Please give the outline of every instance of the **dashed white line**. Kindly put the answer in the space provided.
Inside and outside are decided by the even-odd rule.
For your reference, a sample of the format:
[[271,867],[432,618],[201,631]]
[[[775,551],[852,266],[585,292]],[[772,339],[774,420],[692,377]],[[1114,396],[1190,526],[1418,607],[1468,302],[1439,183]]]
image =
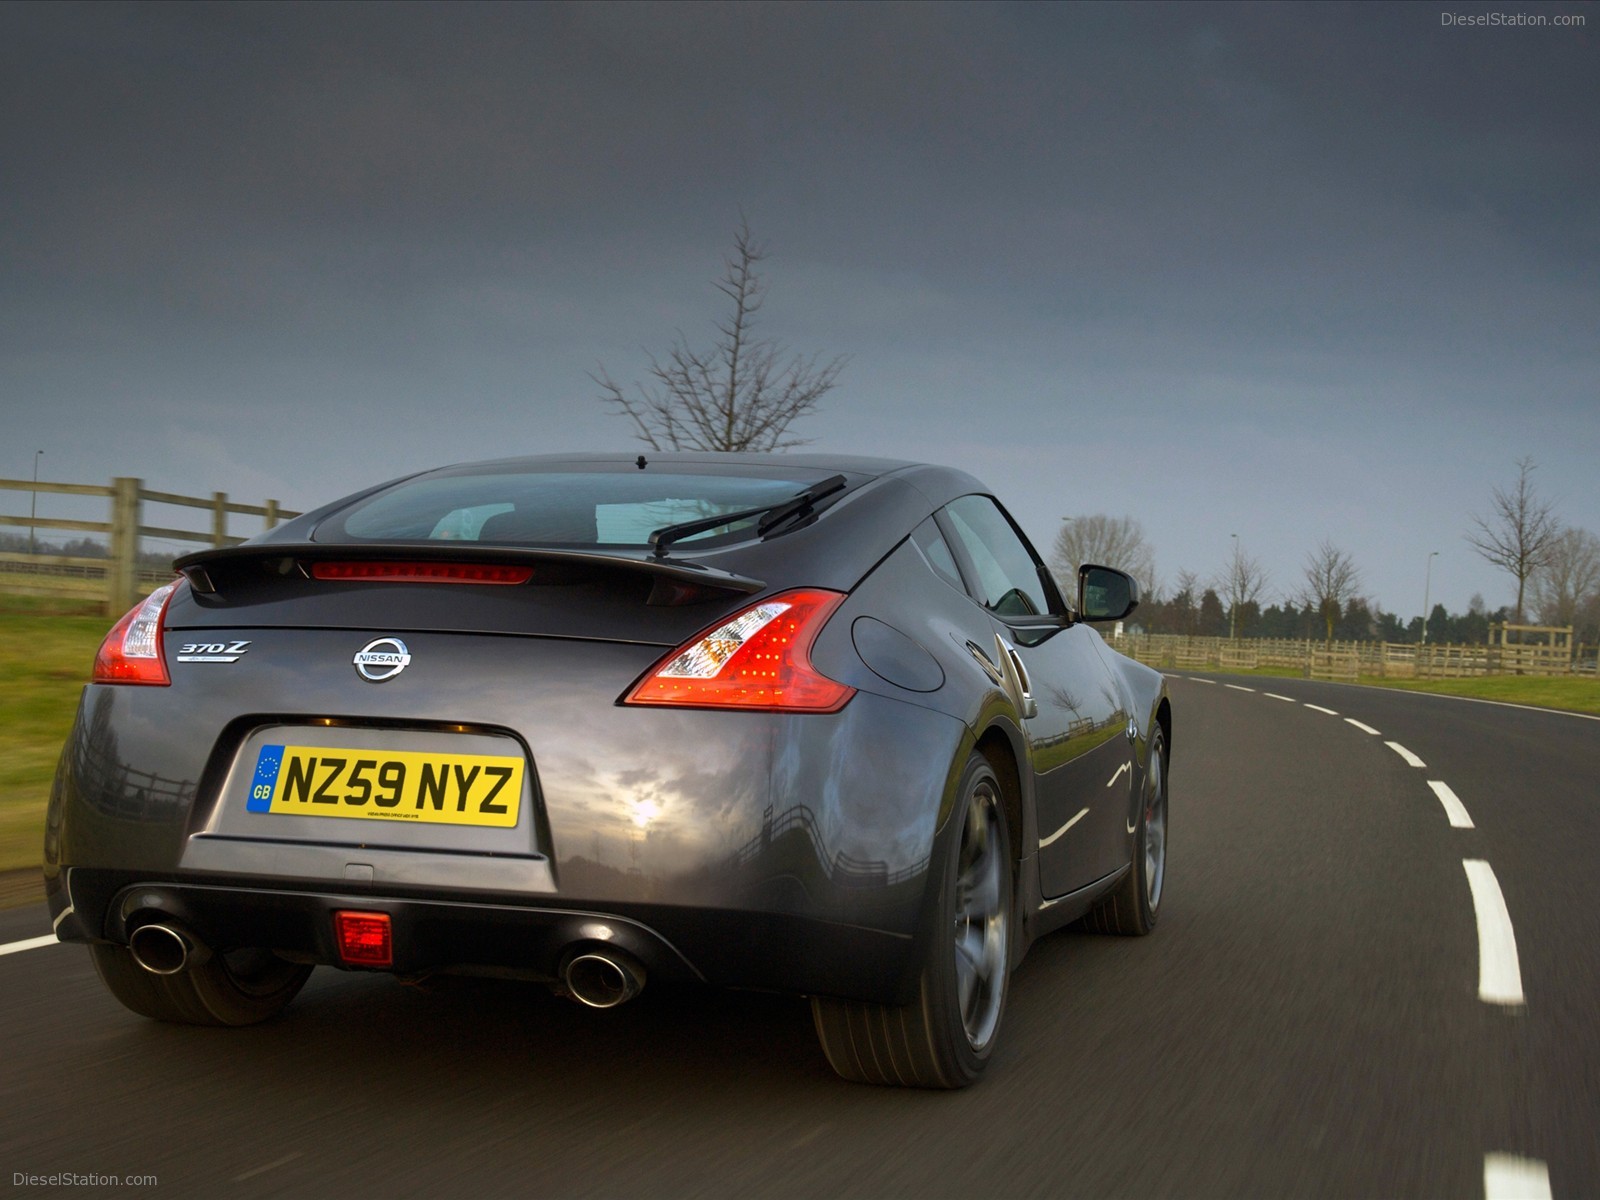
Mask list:
[[1309,709],[1329,715],[1340,715],[1337,711],[1320,706],[1307,703],[1303,706]]
[[1229,684],[1225,684],[1224,686],[1229,689],[1250,693],[1254,693],[1256,689],[1239,685]]
[[1124,762],[1108,781],[1106,787],[1111,787],[1125,773],[1131,770],[1131,764]]
[[1385,744],[1411,766],[1415,768],[1422,768],[1426,766],[1425,762],[1398,742],[1388,740]]
[[1041,849],[1047,847],[1067,833],[1070,828],[1083,818],[1091,810],[1084,808],[1073,817],[1066,822],[1063,826],[1048,837],[1041,840],[1039,844]]
[[1364,723],[1353,718],[1345,718],[1345,722],[1365,733],[1371,735],[1382,736],[1379,731]]
[[1479,997],[1483,1002],[1512,1006],[1525,1004],[1518,954],[1512,924],[1496,877],[1489,863],[1482,860],[1462,860],[1472,894],[1478,928],[1480,955]]
[[1268,692],[1263,694],[1266,698],[1293,703],[1299,703],[1294,698]]
[[61,944],[55,935],[51,935],[0,945],[0,956],[21,952],[50,945],[57,945]]
[[1215,685],[1216,681],[1197,677],[1184,677],[1190,681],[1210,685]]
[[1450,825],[1455,828],[1471,829],[1475,827],[1463,804],[1450,787],[1442,781],[1429,780],[1428,784],[1438,798],[1448,817]]
[[1484,1167],[1484,1190],[1486,1200],[1550,1200],[1552,1195],[1547,1165],[1540,1161],[1502,1153],[1485,1154]]

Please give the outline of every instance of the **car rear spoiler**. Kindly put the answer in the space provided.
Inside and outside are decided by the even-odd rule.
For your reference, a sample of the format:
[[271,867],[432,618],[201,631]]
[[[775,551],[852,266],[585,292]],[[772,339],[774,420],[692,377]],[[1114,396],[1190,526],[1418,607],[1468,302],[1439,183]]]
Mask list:
[[290,543],[247,544],[199,551],[176,558],[173,567],[187,578],[196,592],[211,595],[221,592],[213,575],[257,564],[268,575],[312,577],[307,565],[319,561],[384,561],[486,563],[526,565],[557,564],[640,573],[653,577],[654,583],[648,603],[658,605],[691,603],[717,593],[751,594],[767,589],[766,582],[684,560],[656,558],[644,550],[636,555],[617,552],[457,542],[417,541],[374,544]]

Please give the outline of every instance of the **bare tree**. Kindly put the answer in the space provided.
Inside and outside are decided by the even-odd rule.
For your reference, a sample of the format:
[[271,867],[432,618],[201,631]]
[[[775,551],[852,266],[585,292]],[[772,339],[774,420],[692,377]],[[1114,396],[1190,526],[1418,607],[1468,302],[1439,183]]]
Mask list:
[[1153,550],[1146,540],[1140,522],[1129,516],[1114,518],[1102,513],[1064,518],[1053,546],[1052,561],[1060,579],[1075,580],[1079,566],[1085,563],[1114,567],[1133,575],[1138,581],[1143,598],[1153,599],[1157,590]]
[[1555,626],[1577,626],[1582,613],[1600,599],[1600,540],[1587,530],[1567,527],[1552,543],[1542,565],[1529,579],[1532,605],[1542,623]]
[[1305,560],[1303,600],[1306,605],[1316,610],[1325,623],[1327,643],[1332,643],[1334,626],[1343,608],[1354,600],[1360,586],[1360,573],[1350,555],[1325,538]]
[[742,221],[734,236],[734,253],[724,260],[724,275],[715,285],[731,303],[732,311],[716,325],[719,337],[709,350],[693,350],[681,334],[664,361],[650,356],[651,385],[635,383],[635,396],[613,381],[602,365],[591,377],[602,390],[601,400],[615,406],[635,423],[637,438],[654,450],[778,451],[806,442],[789,434],[790,425],[815,409],[821,397],[833,388],[846,361],[843,355],[822,363],[817,356],[789,355],[781,344],[752,336],[756,317],[767,290],[755,268],[767,253],[754,239],[747,222]]
[[1259,561],[1245,551],[1236,539],[1231,557],[1217,577],[1215,584],[1221,598],[1227,602],[1230,619],[1230,636],[1237,637],[1237,620],[1240,608],[1260,602],[1270,579]]
[[1561,529],[1551,503],[1540,498],[1533,488],[1530,477],[1536,465],[1530,456],[1518,460],[1519,478],[1512,490],[1494,487],[1492,511],[1488,520],[1473,514],[1474,529],[1463,536],[1485,560],[1513,575],[1517,581],[1515,623],[1523,623],[1525,591],[1529,578],[1542,567]]

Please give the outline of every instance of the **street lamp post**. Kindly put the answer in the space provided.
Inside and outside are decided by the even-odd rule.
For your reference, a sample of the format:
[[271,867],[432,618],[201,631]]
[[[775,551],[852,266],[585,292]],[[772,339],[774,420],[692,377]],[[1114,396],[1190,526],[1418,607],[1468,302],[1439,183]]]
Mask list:
[[36,506],[39,460],[43,453],[43,450],[36,450],[34,458],[33,471],[33,487],[31,492],[30,509],[30,522],[29,553],[31,557],[36,554],[36,527],[33,523],[36,519]]
[[1431,568],[1432,558],[1438,556],[1439,552],[1435,551],[1429,554],[1427,561],[1427,569],[1425,575],[1425,594],[1423,610],[1423,623],[1421,643],[1427,645],[1428,623],[1430,612],[1429,604],[1431,595]]
[[1232,573],[1230,579],[1230,640],[1237,640],[1237,611],[1239,600],[1240,585],[1239,580],[1239,546],[1237,532],[1229,535],[1233,540],[1233,554]]

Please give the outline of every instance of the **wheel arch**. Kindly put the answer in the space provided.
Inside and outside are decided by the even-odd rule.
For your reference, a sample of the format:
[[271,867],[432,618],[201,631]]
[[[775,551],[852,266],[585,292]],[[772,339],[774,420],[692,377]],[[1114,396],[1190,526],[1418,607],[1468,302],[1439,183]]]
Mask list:
[[1010,736],[999,726],[990,726],[978,739],[974,749],[988,761],[1000,784],[1015,884],[1026,835],[1024,826],[1022,778],[1016,748]]

